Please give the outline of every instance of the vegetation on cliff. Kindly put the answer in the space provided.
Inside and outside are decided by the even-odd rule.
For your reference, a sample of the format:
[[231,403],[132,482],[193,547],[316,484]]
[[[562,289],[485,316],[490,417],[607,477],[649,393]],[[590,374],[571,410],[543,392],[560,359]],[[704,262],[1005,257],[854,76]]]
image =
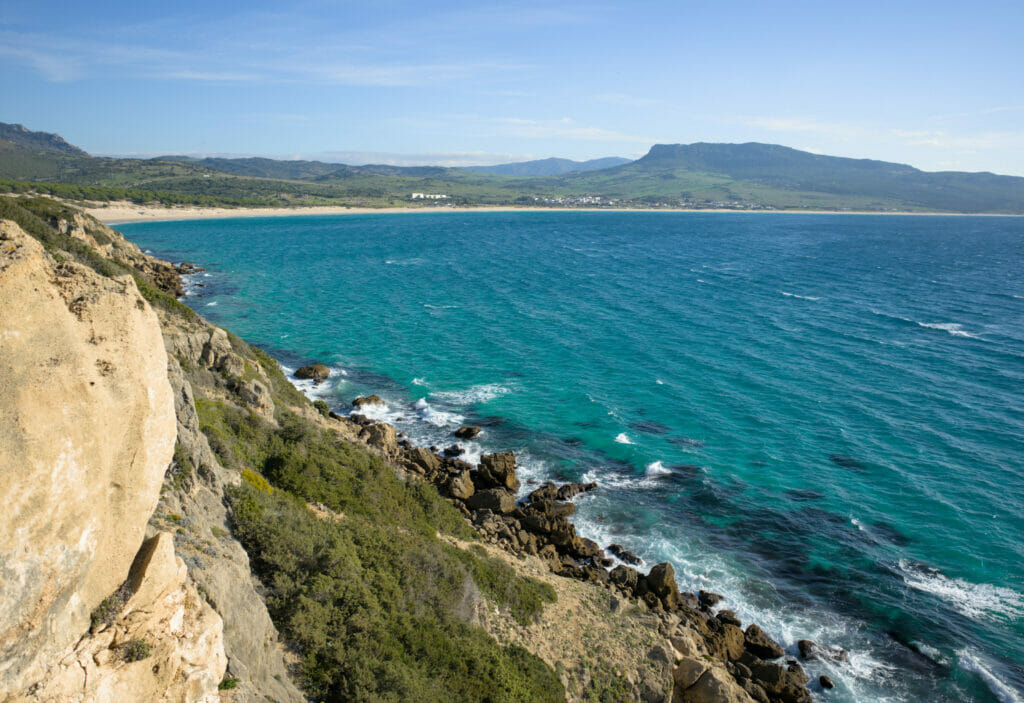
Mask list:
[[302,657],[302,676],[308,692],[324,700],[415,700],[490,701],[563,700],[562,686],[554,672],[540,660],[517,646],[501,647],[481,629],[470,624],[480,590],[489,602],[508,609],[519,621],[532,621],[554,595],[549,586],[521,577],[500,561],[441,542],[439,534],[471,539],[475,534],[459,513],[428,484],[417,481],[403,482],[381,458],[284,409],[277,428],[248,410],[218,401],[198,401],[201,427],[222,463],[243,472],[243,485],[229,492],[234,530],[251,556],[253,567],[267,589],[267,602],[273,619]]

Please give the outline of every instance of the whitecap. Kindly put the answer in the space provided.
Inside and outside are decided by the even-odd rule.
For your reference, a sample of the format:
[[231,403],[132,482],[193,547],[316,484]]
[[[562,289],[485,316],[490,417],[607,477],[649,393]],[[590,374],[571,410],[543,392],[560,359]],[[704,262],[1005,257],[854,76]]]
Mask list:
[[213,301],[206,304],[207,307],[212,307],[217,305],[217,301]]
[[1024,703],[1024,699],[1013,689],[994,674],[989,665],[979,655],[967,649],[957,651],[959,667],[978,675],[986,684],[992,692],[1001,703]]
[[672,474],[671,470],[665,467],[661,461],[654,461],[646,466],[646,474],[649,476],[663,475]]
[[411,381],[412,385],[419,386],[427,386],[427,381],[423,378],[416,377]]
[[510,392],[510,388],[497,384],[481,384],[463,390],[441,391],[430,393],[431,397],[453,404],[464,405],[483,403]]
[[942,330],[947,332],[952,335],[957,336],[978,339],[979,337],[962,329],[962,325],[957,323],[932,323],[916,322],[919,326],[932,329]]
[[456,305],[443,305],[423,304],[423,307],[430,309],[456,309],[460,306]]
[[630,437],[625,433],[621,433],[616,436],[614,442],[622,444],[630,445],[634,444]]
[[856,518],[851,518],[850,522],[862,532],[866,531],[862,523]]
[[784,291],[778,291],[784,296],[799,299],[811,301],[818,301],[822,299],[820,297],[810,296],[806,296]]
[[659,385],[664,385],[664,381],[660,379],[656,379],[656,384]]
[[974,584],[959,578],[950,578],[936,569],[901,559],[898,564],[904,583],[917,590],[935,595],[948,603],[965,616],[975,619],[980,619],[985,617],[1016,618],[1024,615],[1024,596],[1009,588],[985,584]]
[[463,416],[456,413],[438,410],[430,405],[424,398],[420,398],[413,406],[419,413],[421,419],[434,427],[449,427],[461,424],[464,420]]

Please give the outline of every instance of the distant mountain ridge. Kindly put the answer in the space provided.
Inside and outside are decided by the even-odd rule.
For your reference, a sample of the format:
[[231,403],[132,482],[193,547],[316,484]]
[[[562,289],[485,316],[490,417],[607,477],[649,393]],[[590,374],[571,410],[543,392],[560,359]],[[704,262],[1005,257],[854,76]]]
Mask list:
[[20,124],[10,124],[0,122],[0,141],[7,142],[17,148],[32,151],[83,156],[89,156],[86,152],[77,147],[72,145],[57,134],[51,133],[32,131]]
[[555,207],[679,208],[757,210],[892,211],[1024,214],[1024,178],[986,173],[926,172],[905,164],[815,154],[779,145],[756,143],[656,144],[636,162],[614,157],[581,162],[555,158],[510,164],[464,168],[436,166],[349,165],[305,160],[172,156],[148,159],[93,157],[54,134],[31,131],[19,124],[0,124],[0,176],[7,191],[48,193],[82,199],[87,191],[93,200],[123,199],[228,206],[333,205],[383,207],[409,206],[415,192],[444,194],[448,205],[537,205]]
[[498,175],[519,176],[550,176],[561,175],[574,172],[582,172],[600,170],[630,163],[631,160],[619,157],[606,157],[584,161],[575,161],[568,159],[552,157],[545,159],[488,166],[476,166],[466,167],[467,170]]
[[657,144],[641,159],[613,170],[619,176],[641,173],[699,172],[726,176],[732,179],[783,189],[901,200],[910,205],[928,209],[970,212],[1024,211],[1024,178],[998,175],[986,172],[925,172],[905,164],[815,154],[783,146],[751,142],[742,144],[715,143]]

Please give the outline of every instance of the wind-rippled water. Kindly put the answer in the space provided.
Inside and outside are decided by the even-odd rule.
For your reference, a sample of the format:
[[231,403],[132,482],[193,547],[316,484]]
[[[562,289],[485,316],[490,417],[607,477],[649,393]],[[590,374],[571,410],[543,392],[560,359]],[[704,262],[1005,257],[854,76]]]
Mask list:
[[519,452],[524,479],[597,479],[601,489],[578,500],[577,527],[601,543],[620,542],[651,563],[671,559],[683,588],[716,590],[745,622],[757,621],[794,652],[797,638],[847,650],[846,661],[807,662],[811,675],[829,674],[838,688],[820,697],[840,701],[1024,701],[1024,218],[1001,218],[650,213],[534,213],[522,212],[303,217],[134,224],[119,227],[143,248],[208,267],[188,300],[201,314],[274,353],[287,366],[323,360],[338,372],[330,383],[312,391],[342,409],[358,394],[377,391],[389,404],[377,412],[421,443],[450,444],[449,432],[465,421],[486,427],[469,452],[511,448]]

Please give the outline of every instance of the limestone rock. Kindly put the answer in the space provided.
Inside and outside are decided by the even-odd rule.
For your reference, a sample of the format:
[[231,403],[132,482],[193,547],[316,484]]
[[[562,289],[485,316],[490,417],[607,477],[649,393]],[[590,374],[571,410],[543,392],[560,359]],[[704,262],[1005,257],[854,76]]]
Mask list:
[[449,494],[454,498],[462,500],[467,500],[474,494],[475,490],[470,471],[464,470],[455,474],[449,479],[448,488]]
[[783,656],[784,652],[783,648],[771,638],[756,624],[752,624],[745,630],[745,639],[746,649],[755,655],[763,659],[775,659]]
[[708,668],[692,686],[681,691],[677,688],[673,700],[682,703],[751,703],[753,699],[749,695],[744,689],[740,687],[724,669],[716,668]]
[[[113,625],[79,640],[69,653],[51,667],[33,688],[30,700],[46,703],[80,700],[84,703],[117,703],[121,701],[151,701],[165,703],[209,703],[220,700],[217,688],[225,673],[227,661],[224,651],[222,620],[187,581],[187,571],[183,561],[175,556],[172,536],[165,531],[145,542],[135,560],[129,582],[136,590]],[[145,641],[149,654],[139,661],[126,661],[123,652],[124,644]]]
[[507,489],[514,492],[519,490],[521,484],[515,473],[515,457],[512,452],[488,454],[481,456],[479,467],[479,479],[484,487],[498,487]]
[[381,451],[384,456],[388,458],[392,458],[398,455],[397,435],[396,428],[392,425],[385,423],[374,423],[363,428],[360,432],[360,436],[368,445]]
[[128,275],[111,280],[75,263],[55,264],[39,243],[10,222],[0,222],[0,405],[0,467],[18,467],[0,472],[0,495],[4,495],[5,515],[0,524],[0,690],[18,690],[52,664],[55,657],[88,630],[89,613],[125,579],[159,495],[162,477],[171,460],[175,439],[174,403],[167,376],[167,358],[157,318]]
[[468,507],[473,510],[489,510],[499,513],[505,514],[510,513],[515,510],[515,496],[510,492],[506,490],[498,488],[493,488],[475,492],[474,495],[467,500]]

